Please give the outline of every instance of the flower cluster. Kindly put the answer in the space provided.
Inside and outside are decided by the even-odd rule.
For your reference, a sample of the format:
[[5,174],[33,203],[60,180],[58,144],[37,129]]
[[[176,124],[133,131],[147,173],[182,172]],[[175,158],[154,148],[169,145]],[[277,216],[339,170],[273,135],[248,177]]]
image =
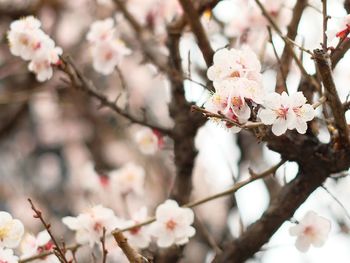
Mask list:
[[18,257],[14,255],[13,251],[12,249],[16,248],[19,244],[22,238],[24,231],[24,227],[22,223],[17,219],[13,219],[9,213],[0,210],[0,262],[14,263],[18,263]]
[[[289,96],[286,92],[281,94],[275,93],[266,94],[262,84],[262,77],[260,72],[261,66],[259,61],[254,53],[248,49],[241,50],[224,48],[216,52],[214,56],[214,63],[207,71],[208,78],[213,81],[215,91],[206,103],[205,107],[208,111],[222,114],[232,122],[225,121],[226,126],[236,132],[241,130],[240,126],[246,123],[251,117],[252,109],[259,105],[260,109],[258,113],[258,116],[263,124],[272,125],[272,131],[275,135],[280,136],[288,130],[296,129],[300,133],[305,133],[307,129],[307,122],[313,119],[316,114],[312,105],[306,103],[306,99],[302,92],[298,92]],[[233,121],[237,125],[232,125]]]
[[108,75],[112,73],[116,65],[118,65],[123,57],[124,56],[130,54],[131,52],[125,45],[123,41],[119,39],[116,35],[116,29],[114,25],[114,20],[111,18],[107,18],[107,19],[94,22],[90,27],[90,29],[86,37],[90,43],[94,69],[101,74]]
[[[264,92],[261,82],[261,65],[254,52],[248,49],[242,50],[224,48],[217,51],[213,57],[214,64],[208,69],[207,74],[208,78],[213,81],[215,92],[207,102],[205,106],[206,109],[215,113],[219,112],[223,114],[228,118],[239,125],[247,122],[251,114],[251,109],[248,104],[255,103],[261,103],[263,98]],[[241,129],[234,125],[233,131],[237,132]],[[231,127],[230,123],[226,123],[226,127]]]
[[298,250],[302,252],[307,252],[311,245],[318,247],[323,246],[329,234],[331,226],[330,221],[327,219],[318,215],[314,211],[309,211],[297,225],[290,227],[289,231],[292,236],[297,236],[296,240],[295,245]]
[[[182,245],[188,242],[191,237],[195,235],[195,230],[192,226],[194,219],[194,214],[191,209],[179,207],[176,201],[170,200],[166,200],[163,204],[159,205],[156,210],[156,221],[149,226],[143,226],[137,227],[125,232],[126,237],[132,246],[141,249],[147,248],[151,244],[152,236],[156,238],[159,247],[169,247],[173,245]],[[90,209],[90,210],[75,217],[64,217],[63,222],[72,230],[76,231],[76,241],[80,244],[89,244],[92,246],[99,243],[102,235],[104,227],[109,233],[115,228],[122,229],[136,225],[148,219],[147,210],[144,206],[128,220],[117,217],[111,209],[99,205]]]
[[30,71],[35,73],[37,80],[42,82],[51,78],[53,74],[52,66],[56,65],[60,62],[59,57],[62,53],[62,48],[56,47],[54,41],[40,29],[41,24],[40,21],[32,16],[28,16],[11,23],[10,28],[7,35],[10,47],[10,50],[13,55],[18,56],[25,60],[30,61],[28,68]]

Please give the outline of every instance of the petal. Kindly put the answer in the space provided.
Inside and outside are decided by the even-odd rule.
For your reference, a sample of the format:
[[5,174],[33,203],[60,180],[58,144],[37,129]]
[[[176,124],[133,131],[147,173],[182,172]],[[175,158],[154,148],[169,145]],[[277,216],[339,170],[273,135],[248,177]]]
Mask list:
[[307,129],[307,125],[305,121],[304,122],[301,118],[297,118],[296,122],[295,123],[295,127],[298,132],[298,133],[303,134],[305,134]]
[[291,236],[295,236],[299,235],[302,231],[303,230],[302,226],[301,226],[298,224],[289,228],[289,233]]
[[299,236],[301,237],[298,237],[295,243],[296,248],[300,251],[303,252],[307,252],[310,247],[310,242],[308,238],[304,236]]
[[275,111],[268,109],[262,109],[258,111],[258,116],[263,123],[267,125],[269,125],[273,124],[276,120],[277,116],[275,112]]
[[300,108],[300,110],[301,116],[304,121],[311,121],[315,116],[315,111],[311,104],[306,104],[304,105]]
[[172,235],[162,235],[162,236],[158,238],[157,243],[158,246],[161,247],[169,247],[173,244],[175,240],[174,241],[174,236]]
[[281,97],[278,93],[272,92],[274,93],[270,93],[265,96],[263,105],[267,108],[275,110],[279,109],[281,105]]
[[299,107],[305,104],[306,103],[306,99],[302,92],[298,92],[290,96],[290,103],[291,107]]
[[272,132],[277,136],[279,136],[285,133],[287,129],[288,125],[286,120],[282,118],[277,118],[277,120],[273,123],[272,128]]

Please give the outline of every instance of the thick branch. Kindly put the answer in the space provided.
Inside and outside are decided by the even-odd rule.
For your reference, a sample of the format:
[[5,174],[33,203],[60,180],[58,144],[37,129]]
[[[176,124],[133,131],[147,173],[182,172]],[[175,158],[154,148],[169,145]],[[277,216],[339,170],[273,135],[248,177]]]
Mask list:
[[267,210],[260,219],[250,226],[247,229],[239,238],[229,245],[223,248],[224,252],[216,257],[213,262],[232,262],[236,263],[240,262],[244,262],[256,253],[263,246],[285,221],[292,217],[297,208],[305,201],[312,192],[324,182],[328,175],[325,169],[317,169],[317,171],[301,171],[296,179],[295,179],[283,188],[275,199],[271,203]]
[[202,52],[204,58],[208,67],[212,64],[214,52],[210,45],[210,43],[208,39],[205,31],[201,23],[200,18],[200,17],[191,0],[179,0],[180,4],[181,4],[186,16],[189,23],[191,27],[192,31],[196,37],[198,44],[198,45]]
[[[287,88],[285,84],[285,78],[282,76],[286,76],[292,60],[293,56],[287,43],[284,47],[281,57],[280,62],[281,60],[281,68],[279,72],[277,74],[277,79],[275,91],[279,93],[283,93],[282,92],[287,90]],[[298,26],[304,10],[307,5],[307,0],[298,0],[295,5],[293,11],[293,15],[290,23],[288,26],[287,38],[292,39],[290,40],[295,40],[295,39],[297,35]]]
[[335,84],[333,79],[329,55],[325,51],[317,49],[318,50],[314,50],[314,56],[316,63],[318,69],[323,83],[327,100],[332,110],[335,122],[335,126],[339,132],[339,137],[342,147],[349,146],[349,132],[344,113],[343,106],[337,93]]

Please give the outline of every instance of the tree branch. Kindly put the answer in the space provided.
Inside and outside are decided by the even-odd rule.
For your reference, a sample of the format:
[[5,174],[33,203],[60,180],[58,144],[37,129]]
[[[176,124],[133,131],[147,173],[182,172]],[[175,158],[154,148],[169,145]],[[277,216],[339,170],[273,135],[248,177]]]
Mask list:
[[131,122],[135,123],[155,129],[162,133],[171,137],[172,135],[171,130],[157,125],[148,123],[145,119],[141,119],[131,115],[126,111],[118,107],[115,102],[110,101],[106,96],[98,91],[92,82],[85,77],[76,66],[73,61],[70,57],[65,57],[67,58],[62,57],[61,59],[63,64],[59,67],[63,72],[67,74],[70,79],[72,85],[77,88],[82,90],[90,96],[98,100],[102,105],[107,107],[111,109],[115,112],[131,121]]
[[205,31],[201,23],[200,18],[200,17],[191,0],[179,0],[180,4],[181,4],[187,19],[191,27],[192,31],[196,37],[198,44],[198,45],[201,50],[206,63],[208,67],[212,64],[214,52],[210,45],[210,43],[208,39]]
[[325,91],[325,95],[333,113],[336,128],[339,132],[340,147],[345,147],[349,146],[349,132],[344,113],[343,106],[339,98],[332,75],[331,64],[329,56],[324,50],[316,49],[314,51],[314,55],[315,61],[321,77],[324,87]]

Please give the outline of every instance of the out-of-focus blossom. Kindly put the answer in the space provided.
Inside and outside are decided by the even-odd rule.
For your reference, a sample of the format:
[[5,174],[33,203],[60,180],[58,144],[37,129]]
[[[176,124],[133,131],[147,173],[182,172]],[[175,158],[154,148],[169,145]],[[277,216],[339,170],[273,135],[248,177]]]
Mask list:
[[340,19],[334,18],[337,22],[332,28],[332,24],[326,32],[328,39],[328,43],[330,47],[336,47],[337,43],[341,40],[345,38],[348,38],[350,33],[350,14],[348,14],[348,15]]
[[[151,241],[151,237],[150,233],[149,228],[148,226],[144,226],[142,227],[138,227],[126,232],[125,233],[126,238],[127,237],[130,244],[130,245],[138,248],[143,249],[148,247]],[[142,207],[141,209],[132,215],[132,219],[125,222],[125,227],[129,227],[135,225],[144,221],[149,218],[148,217],[147,213],[147,209],[146,207]]]
[[162,204],[157,207],[156,212],[156,220],[151,227],[152,231],[152,235],[157,238],[157,243],[159,247],[168,247],[174,244],[178,245],[182,245],[187,243],[190,238],[194,236],[196,231],[192,226],[194,219],[194,215],[193,211],[189,208],[183,208],[179,207],[176,201],[172,200],[167,200]]
[[11,22],[10,29],[8,32],[8,37],[10,48],[12,54],[20,57],[25,60],[31,60],[28,66],[28,69],[36,74],[37,80],[42,82],[51,78],[53,74],[52,65],[56,65],[59,61],[59,57],[62,53],[62,48],[56,47],[54,41],[40,29],[41,22],[32,16],[29,16],[22,19]]
[[86,36],[87,40],[93,43],[94,42],[104,41],[111,40],[113,39],[115,31],[114,25],[114,21],[112,18],[108,18],[104,20],[95,21],[90,27],[90,29]]
[[297,237],[295,244],[296,248],[302,252],[307,252],[311,245],[318,247],[323,246],[327,239],[330,231],[331,225],[329,220],[325,218],[320,216],[313,211],[309,211],[297,225],[293,226],[289,229],[290,234]]
[[141,152],[145,154],[149,154],[149,155],[153,154],[158,150],[159,146],[159,141],[157,135],[150,128],[146,127],[144,127],[137,131],[134,138]]
[[14,253],[12,249],[8,249],[2,248],[0,246],[0,262],[9,263],[18,263],[18,257],[14,255]]
[[264,108],[259,111],[258,116],[264,124],[268,125],[272,125],[272,132],[277,136],[279,136],[286,132],[287,129],[296,129],[300,133],[305,133],[307,129],[307,125],[306,122],[311,120],[314,118],[315,114],[313,107],[309,104],[306,104],[306,99],[303,94],[299,92],[290,96],[286,93],[284,91],[281,95],[277,93],[272,93],[267,95],[263,104]]
[[118,39],[114,39],[116,40],[104,41],[99,42],[92,46],[92,50],[93,66],[96,71],[102,74],[107,75],[112,73],[114,69],[120,62],[123,57],[131,53],[130,49],[128,49],[122,41]]
[[11,215],[11,214],[8,213],[3,211],[0,211],[0,247],[5,248],[16,248],[19,244],[21,240],[24,233],[24,227],[21,221],[17,219],[13,219]]
[[111,231],[120,224],[120,220],[114,214],[113,210],[106,208],[101,205],[97,205],[89,209],[87,212],[79,214],[77,217],[73,217],[69,216],[62,219],[63,223],[70,229],[76,231],[76,239],[77,243],[82,244],[88,244],[92,247],[95,243],[99,243],[101,238],[103,234],[103,228],[105,228],[107,232]]
[[140,166],[133,163],[127,163],[120,168],[109,173],[112,188],[114,188],[118,193],[123,194],[133,193],[137,195],[142,195],[144,192],[144,187],[145,173],[144,169]]
[[[22,254],[21,258],[23,259],[39,254],[46,252],[51,252],[53,248],[54,244],[52,241],[50,236],[46,230],[45,230],[41,232],[36,236],[30,234],[26,234],[23,239],[20,246]],[[42,258],[34,260],[31,262],[38,263],[58,263],[60,262],[56,256],[52,254]]]

